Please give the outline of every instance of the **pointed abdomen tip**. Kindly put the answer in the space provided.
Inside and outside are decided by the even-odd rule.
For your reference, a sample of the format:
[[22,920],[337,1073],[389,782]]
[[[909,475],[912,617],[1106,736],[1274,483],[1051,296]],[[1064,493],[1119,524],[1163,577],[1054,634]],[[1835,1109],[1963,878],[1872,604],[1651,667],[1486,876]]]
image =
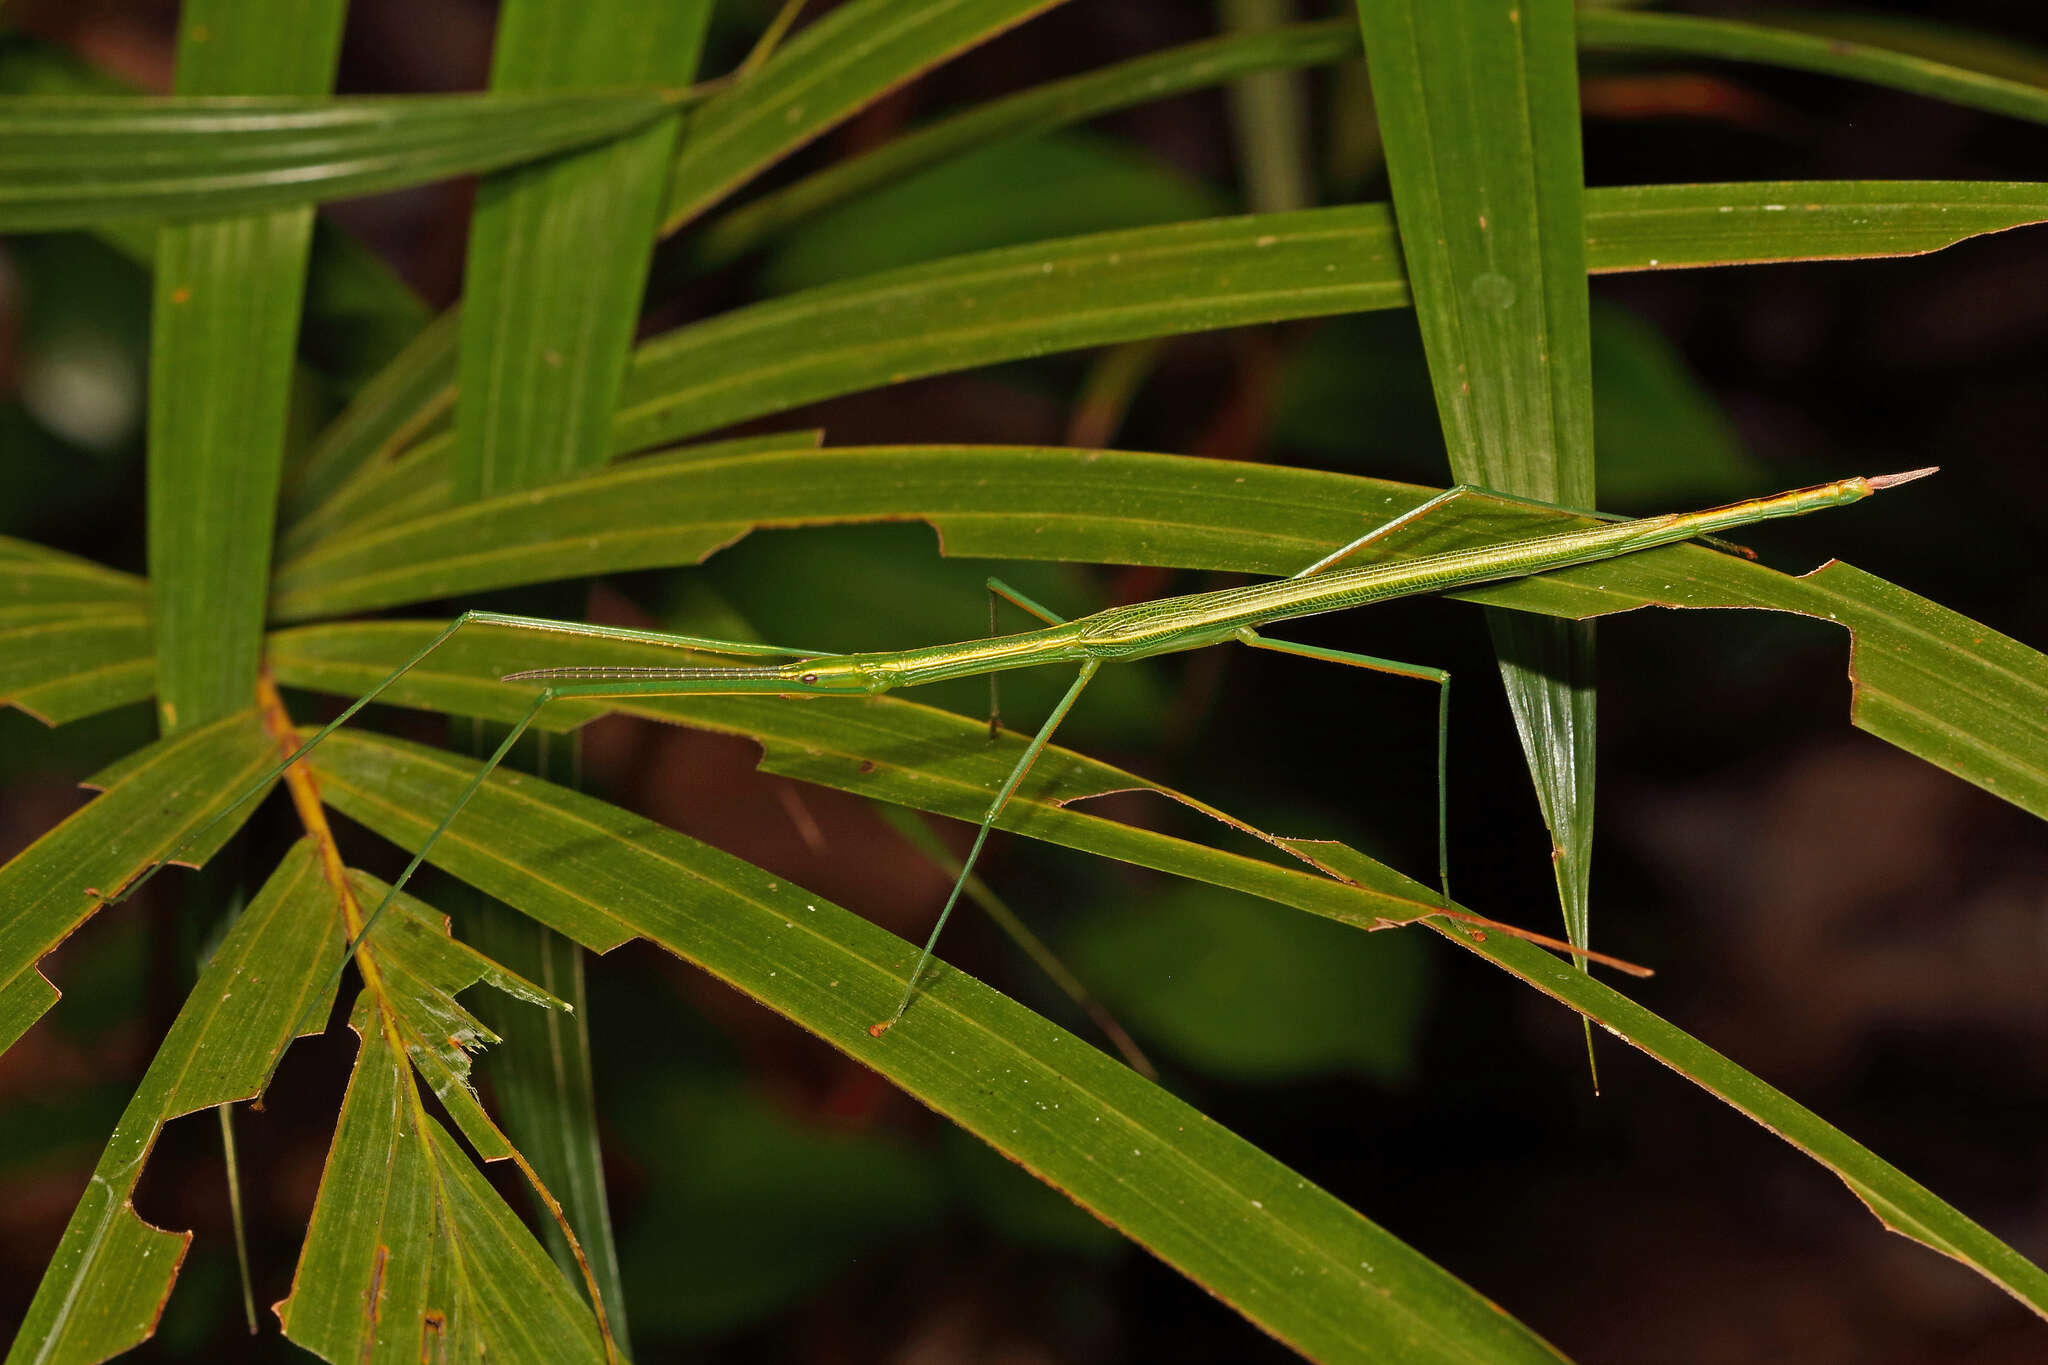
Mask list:
[[1873,490],[1880,490],[1904,484],[1937,473],[1940,466],[1930,466],[1894,474],[1871,477],[1865,480]]

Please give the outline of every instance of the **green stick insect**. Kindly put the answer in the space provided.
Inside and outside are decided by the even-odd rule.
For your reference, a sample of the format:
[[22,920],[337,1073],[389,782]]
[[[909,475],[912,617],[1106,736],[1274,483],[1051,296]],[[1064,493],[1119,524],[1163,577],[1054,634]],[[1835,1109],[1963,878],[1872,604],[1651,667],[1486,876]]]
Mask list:
[[466,612],[227,807],[234,810],[466,626],[486,625],[731,655],[778,658],[783,662],[757,665],[654,667],[557,667],[510,673],[500,680],[546,683],[420,848],[349,945],[352,954],[444,833],[544,707],[559,701],[762,694],[790,697],[873,695],[953,678],[991,676],[991,735],[995,734],[994,675],[1023,667],[1076,666],[1074,681],[1031,740],[983,814],[973,843],[893,1013],[869,1029],[878,1038],[904,1015],[994,823],[1067,713],[1105,662],[1138,659],[1232,642],[1431,682],[1439,686],[1437,811],[1439,891],[1449,909],[1445,820],[1445,759],[1450,674],[1440,669],[1266,638],[1258,627],[1410,595],[1445,592],[1596,562],[1774,519],[1845,505],[1937,471],[1931,467],[1892,475],[1851,478],[1703,510],[1628,520],[1421,557],[1345,569],[1335,567],[1358,550],[1465,495],[1489,491],[1461,484],[1378,527],[1285,579],[1160,599],[1066,620],[992,578],[991,616],[998,595],[1048,623],[1039,629],[898,651],[838,654],[481,611]]

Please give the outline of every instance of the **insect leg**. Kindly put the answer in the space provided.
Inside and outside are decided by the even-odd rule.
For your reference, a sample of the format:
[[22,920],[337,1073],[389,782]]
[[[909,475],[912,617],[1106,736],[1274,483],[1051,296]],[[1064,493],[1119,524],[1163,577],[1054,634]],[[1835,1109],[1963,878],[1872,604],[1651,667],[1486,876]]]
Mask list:
[[1437,738],[1437,843],[1440,890],[1444,906],[1449,907],[1447,857],[1447,735],[1451,673],[1431,666],[1410,664],[1331,648],[1271,639],[1246,628],[1237,631],[1237,639],[1252,647],[1431,682],[1439,687]]
[[935,945],[976,862],[993,824],[1056,729],[1100,666],[1100,660],[1090,659],[1083,664],[1075,681],[1036,734],[994,798],[980,823],[977,834],[932,931],[907,981],[903,995],[893,1015],[870,1028],[870,1033],[878,1037],[902,1017],[931,958]]
[[[997,607],[998,598],[1006,600],[1049,625],[1065,624],[1066,618],[1060,616],[998,578],[991,577],[986,580],[989,597],[989,634],[991,638],[998,634]],[[998,682],[999,673],[992,670],[989,674],[990,701],[989,736],[992,741],[1000,732]]]

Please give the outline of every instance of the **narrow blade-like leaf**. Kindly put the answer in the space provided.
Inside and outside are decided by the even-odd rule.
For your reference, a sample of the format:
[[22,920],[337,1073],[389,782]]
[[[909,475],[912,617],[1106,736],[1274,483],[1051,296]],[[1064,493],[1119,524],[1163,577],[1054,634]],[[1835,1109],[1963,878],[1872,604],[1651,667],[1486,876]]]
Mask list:
[[[2036,122],[2048,122],[2048,87],[2000,72],[1914,54],[1902,40],[1897,47],[1829,31],[1830,23],[1847,27],[1862,18],[1792,15],[1784,22],[1757,23],[1687,15],[1639,13],[1593,8],[1579,16],[1580,42],[1587,51],[1692,56],[1800,69],[1888,86],[1962,105]],[[1810,24],[1817,32],[1799,31]]]
[[[657,90],[556,93],[332,98],[317,91],[211,92],[181,82],[181,98],[26,96],[0,106],[0,230],[25,232],[254,213],[355,197],[496,169],[618,137],[673,113],[678,97]],[[313,34],[285,23],[273,31],[310,42]]]
[[[1290,70],[1357,59],[1362,53],[1356,23],[1346,19],[1228,35],[1155,53],[974,106],[751,200],[706,225],[691,242],[692,258],[705,268],[735,259],[806,216],[955,155],[1009,137],[1029,136],[1257,72]],[[1579,51],[1707,57],[1820,71],[2036,121],[2048,121],[2048,85],[2015,61],[2011,40],[1943,30],[1928,31],[1865,16],[1773,15],[1769,24],[1592,8],[1577,16]],[[1947,60],[1913,50],[1919,45],[1938,50]]]
[[350,1022],[362,1040],[290,1295],[276,1306],[287,1337],[336,1365],[363,1360],[484,1359],[540,1365],[605,1361],[604,1347],[589,1312],[534,1238],[421,1101],[400,1034],[366,991]]
[[[218,217],[163,228],[158,234],[150,362],[148,441],[148,554],[155,599],[158,718],[164,732],[217,719],[248,705],[260,649],[264,601],[312,219],[310,206]],[[179,94],[319,94],[331,88],[345,7],[341,0],[193,0],[182,8],[177,83]]]
[[149,614],[139,607],[64,607],[34,620],[17,611],[0,616],[0,705],[12,705],[51,726],[149,697],[154,689],[155,668]]
[[429,424],[445,416],[453,405],[460,312],[451,309],[427,325],[398,356],[380,370],[323,430],[298,466],[288,474],[280,511],[287,527],[369,469],[391,462],[408,443],[418,438]]
[[[1358,0],[1359,16],[1407,273],[1453,473],[1459,481],[1563,505],[1592,508],[1595,492],[1586,235],[1572,6],[1520,5],[1511,0]],[[1592,628],[1499,615],[1488,618],[1510,707],[1552,846],[1551,862],[1568,937],[1586,944],[1594,797],[1595,696]]]
[[[619,450],[641,449],[832,396],[1004,360],[1197,330],[1407,305],[1409,296],[1398,244],[1385,205],[1361,205],[1106,233],[955,257],[754,305],[651,339],[635,353],[613,437]],[[1766,182],[1734,185],[1643,186],[1587,192],[1587,265],[1595,272],[1918,253],[1975,235],[2048,219],[2048,188],[1984,183]]]
[[[465,269],[457,416],[456,486],[461,497],[518,490],[604,462],[608,424],[631,341],[680,116],[673,116],[610,143],[489,177],[480,186]],[[506,4],[499,20],[492,90],[521,92],[580,87],[686,84],[693,77],[710,8],[707,0],[599,0],[571,9],[543,0]]]
[[[466,263],[453,467],[456,498],[515,493],[607,461],[610,423],[628,358],[680,122],[671,117],[612,143],[489,177],[480,188]],[[570,1195],[568,1216],[588,1254],[613,1333],[627,1346],[623,1296],[612,1239],[593,1098],[587,1072],[563,1061],[588,1058],[587,1017],[556,1018],[547,1032],[515,1029],[510,1010],[486,1001],[482,1016],[511,1035],[494,1068],[512,1136],[547,1184]],[[710,10],[709,0],[596,0],[571,10],[551,0],[511,0],[500,10],[492,82],[494,91],[687,83],[694,77]],[[569,980],[581,980],[577,949],[484,898],[468,895],[455,908],[472,939],[515,969],[538,973],[559,967]],[[549,1224],[549,1248],[565,1274],[579,1268],[565,1237]]]
[[[405,523],[454,509],[453,437],[445,432],[408,451],[402,457],[367,468],[280,538],[280,558],[290,562],[331,541],[338,542],[382,526]],[[699,443],[636,457],[634,462],[658,460],[684,463],[715,460],[753,451],[814,449],[822,443],[823,431],[817,428]]]
[[[636,350],[613,429],[614,451],[633,451],[861,388],[1024,356],[1224,326],[1407,305],[1409,294],[1386,207],[1363,205],[1109,233],[963,256],[749,307],[654,338]],[[2048,220],[2048,187],[2033,183],[1844,181],[1618,187],[1587,192],[1587,263],[1594,273],[1925,253],[1977,235]],[[425,488],[447,475],[446,445],[431,440],[401,460],[372,463],[299,520],[288,537],[287,558],[298,558],[326,538],[417,495],[423,508],[442,505]]]
[[323,877],[314,841],[305,838],[288,853],[212,955],[109,1140],[7,1356],[7,1365],[88,1365],[129,1349],[153,1333],[192,1235],[150,1227],[137,1216],[130,1200],[162,1124],[185,1113],[259,1096],[292,1037],[324,1029],[343,946],[333,891]]
[[1339,20],[1230,34],[1153,53],[1062,80],[1047,82],[947,117],[753,199],[715,219],[689,237],[690,258],[704,269],[734,260],[811,215],[955,156],[1000,141],[1054,131],[1110,112],[1225,83],[1237,77],[1331,63],[1360,55],[1355,23]]
[[[95,780],[106,787],[101,795],[0,868],[0,1052],[9,1047],[57,998],[57,991],[35,970],[37,962],[128,883],[181,846],[187,836],[225,811],[229,800],[276,762],[276,751],[251,712],[179,733],[127,758]],[[240,819],[222,820],[204,842],[180,853],[181,859],[200,864],[232,834]],[[239,809],[245,814],[256,804],[251,800]]]
[[913,76],[1055,5],[1061,0],[852,0],[824,14],[786,43],[762,68],[706,102],[693,117],[677,161],[661,232],[666,236],[759,172]]
[[149,624],[149,590],[145,580],[28,542],[0,537],[0,706],[12,705],[52,726],[150,696],[154,678],[153,644]]

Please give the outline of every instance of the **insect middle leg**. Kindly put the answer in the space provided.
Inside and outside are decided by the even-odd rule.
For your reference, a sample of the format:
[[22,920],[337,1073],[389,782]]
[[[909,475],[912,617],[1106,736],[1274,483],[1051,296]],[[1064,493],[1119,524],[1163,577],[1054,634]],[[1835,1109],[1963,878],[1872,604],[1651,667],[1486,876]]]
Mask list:
[[1058,726],[1100,667],[1100,660],[1091,659],[1083,663],[1075,681],[1039,729],[997,793],[980,822],[974,842],[961,867],[940,914],[908,978],[902,998],[891,1016],[869,1028],[870,1034],[877,1037],[901,1019],[932,956],[937,941],[973,869],[993,825]]

